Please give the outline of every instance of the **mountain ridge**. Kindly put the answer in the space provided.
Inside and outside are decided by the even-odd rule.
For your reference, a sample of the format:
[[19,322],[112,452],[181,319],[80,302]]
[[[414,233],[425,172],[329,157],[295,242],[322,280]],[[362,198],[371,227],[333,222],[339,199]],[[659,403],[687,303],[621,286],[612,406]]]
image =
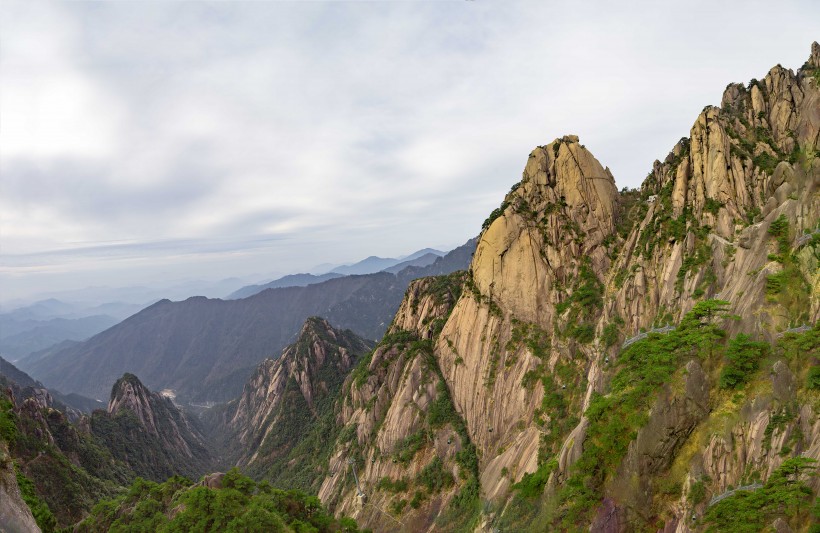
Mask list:
[[53,388],[99,398],[108,394],[105,383],[112,383],[127,371],[138,375],[153,389],[174,389],[179,402],[227,401],[238,395],[248,377],[259,362],[266,357],[278,355],[297,333],[307,316],[319,315],[366,338],[378,338],[383,334],[411,279],[427,275],[464,268],[472,255],[472,240],[425,267],[410,266],[396,275],[385,272],[331,279],[315,285],[269,289],[240,300],[222,300],[195,296],[178,303],[163,299],[86,341],[39,358],[22,368]]
[[[721,504],[710,509],[702,494],[719,496],[753,478],[772,495],[781,469],[820,459],[820,423],[817,415],[819,351],[820,261],[820,158],[816,157],[820,127],[820,47],[814,42],[810,61],[796,74],[777,65],[761,80],[727,86],[723,108],[708,106],[696,119],[689,136],[653,167],[640,190],[619,192],[609,171],[571,134],[531,151],[522,178],[487,219],[459,297],[449,311],[425,322],[424,316],[437,306],[431,290],[410,289],[379,349],[346,382],[339,421],[348,440],[337,439],[329,464],[354,461],[370,506],[362,503],[346,469],[344,476],[326,475],[318,494],[337,514],[349,513],[366,526],[388,530],[400,519],[407,531],[478,529],[629,531],[642,529],[688,531],[720,522]],[[802,528],[810,518],[805,511],[785,516],[767,502],[753,529],[770,525],[776,518]],[[795,476],[804,495],[818,493],[818,477]],[[691,515],[706,517],[692,526]],[[426,485],[434,471],[438,482]]]

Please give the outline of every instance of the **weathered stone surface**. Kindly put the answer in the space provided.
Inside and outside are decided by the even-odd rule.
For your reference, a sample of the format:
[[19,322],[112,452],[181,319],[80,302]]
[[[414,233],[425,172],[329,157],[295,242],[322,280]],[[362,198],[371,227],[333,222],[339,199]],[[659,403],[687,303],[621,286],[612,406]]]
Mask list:
[[364,353],[370,347],[352,332],[335,330],[325,319],[310,317],[304,324],[296,342],[286,348],[277,360],[268,359],[261,363],[245,386],[241,397],[229,405],[224,416],[224,431],[230,433],[237,442],[231,446],[236,464],[245,465],[252,463],[258,458],[259,445],[273,432],[277,430],[277,422],[289,413],[283,407],[285,389],[290,380],[294,380],[308,408],[314,412],[316,397],[328,393],[329,384],[321,379],[320,375],[330,369],[339,376],[339,383],[352,367],[356,356]]
[[[767,279],[784,268],[776,259],[778,245],[768,230],[781,215],[789,221],[790,239],[815,228],[820,218],[820,159],[816,155],[820,130],[820,89],[812,76],[775,66],[761,81],[726,86],[720,108],[709,106],[696,118],[688,139],[681,139],[663,161],[656,161],[642,188],[634,221],[625,219],[624,205],[630,197],[618,194],[612,175],[571,135],[531,151],[520,183],[505,197],[501,214],[482,232],[470,269],[470,279],[436,339],[430,323],[451,307],[425,299],[421,285],[409,291],[393,324],[435,341],[434,357],[479,454],[481,497],[502,514],[513,483],[538,468],[539,443],[555,421],[536,412],[546,392],[540,379],[523,388],[524,377],[545,372],[564,391],[577,425],[565,429],[551,455],[557,462],[545,494],[556,495],[583,451],[589,423],[583,415],[593,393],[607,394],[621,343],[605,346],[600,336],[606,326],[619,325],[620,341],[661,320],[676,324],[702,298],[726,299],[740,319],[723,324],[731,335],[741,331],[770,341],[793,320],[820,319],[820,276],[814,249],[796,250],[796,261],[812,291],[799,310],[787,309],[766,294]],[[734,404],[718,393],[714,361],[688,360],[675,381],[659,390],[647,423],[638,433],[615,475],[604,487],[604,500],[592,519],[591,531],[638,530],[664,516],[664,531],[684,533],[699,527],[691,518],[704,510],[689,503],[685,494],[692,482],[709,476],[709,491],[716,494],[754,470],[764,480],[782,463],[784,446],[795,446],[789,453],[820,459],[820,422],[810,403],[796,405],[798,381],[785,362],[773,365],[771,384]],[[375,350],[365,382],[351,389],[341,409],[344,424],[357,424],[358,441],[385,452],[420,426],[424,410],[437,396],[423,377],[423,367],[396,348]],[[583,318],[594,326],[596,338],[585,344],[567,337],[567,305],[578,285],[582,264],[603,285],[602,304]],[[367,451],[362,476],[370,486],[380,478],[415,474],[434,454],[452,460],[438,433],[405,470]],[[354,493],[338,477],[325,479],[320,497],[371,526],[389,528],[390,520],[375,510],[356,510]],[[683,479],[684,493],[674,503],[657,496],[656,480],[673,470]],[[535,354],[529,344],[512,342],[514,328],[523,323],[543,331],[550,341]],[[426,531],[450,494],[409,515],[414,523],[404,530]],[[676,219],[685,231],[659,237],[658,223]],[[773,428],[769,424],[785,405],[796,410],[793,417]],[[809,66],[820,65],[820,47],[814,44]],[[497,514],[486,513],[480,522],[489,531]],[[333,461],[342,461],[345,450],[339,447]],[[384,507],[389,500],[380,494],[376,502]]]
[[14,467],[5,442],[0,442],[0,532],[7,533],[37,533],[41,532],[29,508],[23,500],[17,481]]

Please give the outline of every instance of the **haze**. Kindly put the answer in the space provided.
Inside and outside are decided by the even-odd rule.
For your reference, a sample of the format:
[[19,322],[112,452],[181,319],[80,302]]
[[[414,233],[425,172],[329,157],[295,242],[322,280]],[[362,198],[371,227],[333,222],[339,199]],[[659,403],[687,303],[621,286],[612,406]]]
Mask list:
[[478,234],[482,221],[520,176],[530,149],[572,132],[613,172],[619,187],[638,187],[655,158],[662,158],[680,137],[686,135],[705,102],[717,104],[728,81],[746,82],[780,61],[787,68],[800,68],[817,33],[818,2],[696,2],[672,6],[658,2],[604,3],[582,7],[566,2],[473,2],[64,2],[2,2],[0,29],[0,303],[88,285],[167,284],[174,280],[269,277],[307,270],[320,263],[352,262],[370,255],[392,257],[430,246],[447,250]]

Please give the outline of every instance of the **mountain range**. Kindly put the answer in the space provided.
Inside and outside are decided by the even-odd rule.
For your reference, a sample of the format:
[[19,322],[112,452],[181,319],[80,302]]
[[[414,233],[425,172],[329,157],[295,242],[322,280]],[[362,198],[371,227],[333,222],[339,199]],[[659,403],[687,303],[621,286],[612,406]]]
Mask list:
[[179,402],[221,402],[236,397],[256,365],[267,357],[276,357],[294,337],[307,316],[321,315],[340,327],[348,328],[369,339],[381,338],[410,281],[418,277],[456,270],[467,266],[476,242],[472,240],[425,266],[409,265],[397,274],[385,272],[340,277],[302,287],[270,288],[244,299],[224,300],[195,297],[179,302],[162,300],[87,340],[56,351],[19,361],[19,366],[53,389],[77,393],[93,398],[105,398],[110,384],[125,372],[136,374],[153,390],[174,389]]
[[[165,530],[400,531],[523,531],[804,532],[817,530],[820,438],[820,44],[813,43],[808,61],[795,72],[777,64],[762,79],[726,86],[720,105],[704,107],[686,136],[652,166],[640,189],[618,191],[612,173],[573,134],[560,137],[529,152],[521,178],[486,219],[478,238],[425,266],[336,278],[300,287],[270,288],[239,300],[163,300],[90,339],[39,358],[32,374],[48,386],[100,396],[110,388],[108,408],[70,421],[35,379],[7,370],[29,386],[0,393],[0,517],[24,531],[75,526],[77,531]],[[173,477],[161,484],[138,480],[122,491],[138,472],[158,480],[176,471],[200,480]],[[219,401],[194,421],[184,404]]]

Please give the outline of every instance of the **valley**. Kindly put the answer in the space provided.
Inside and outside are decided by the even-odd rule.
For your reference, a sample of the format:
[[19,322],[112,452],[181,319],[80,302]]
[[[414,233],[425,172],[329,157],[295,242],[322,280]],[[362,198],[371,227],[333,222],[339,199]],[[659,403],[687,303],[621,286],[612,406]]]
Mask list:
[[[103,331],[17,367],[3,360],[0,395],[0,517],[13,530],[138,531],[514,531],[817,532],[820,444],[820,45],[815,41],[805,65],[795,71],[777,65],[759,79],[727,85],[719,106],[705,106],[686,136],[654,163],[639,189],[618,189],[612,172],[574,135],[563,135],[523,156],[523,174],[484,222],[478,237],[446,254],[424,253],[400,270],[357,273],[354,266],[330,276],[304,274],[290,286],[247,286],[226,299],[161,300]],[[73,407],[55,391],[107,400],[106,408]]]

